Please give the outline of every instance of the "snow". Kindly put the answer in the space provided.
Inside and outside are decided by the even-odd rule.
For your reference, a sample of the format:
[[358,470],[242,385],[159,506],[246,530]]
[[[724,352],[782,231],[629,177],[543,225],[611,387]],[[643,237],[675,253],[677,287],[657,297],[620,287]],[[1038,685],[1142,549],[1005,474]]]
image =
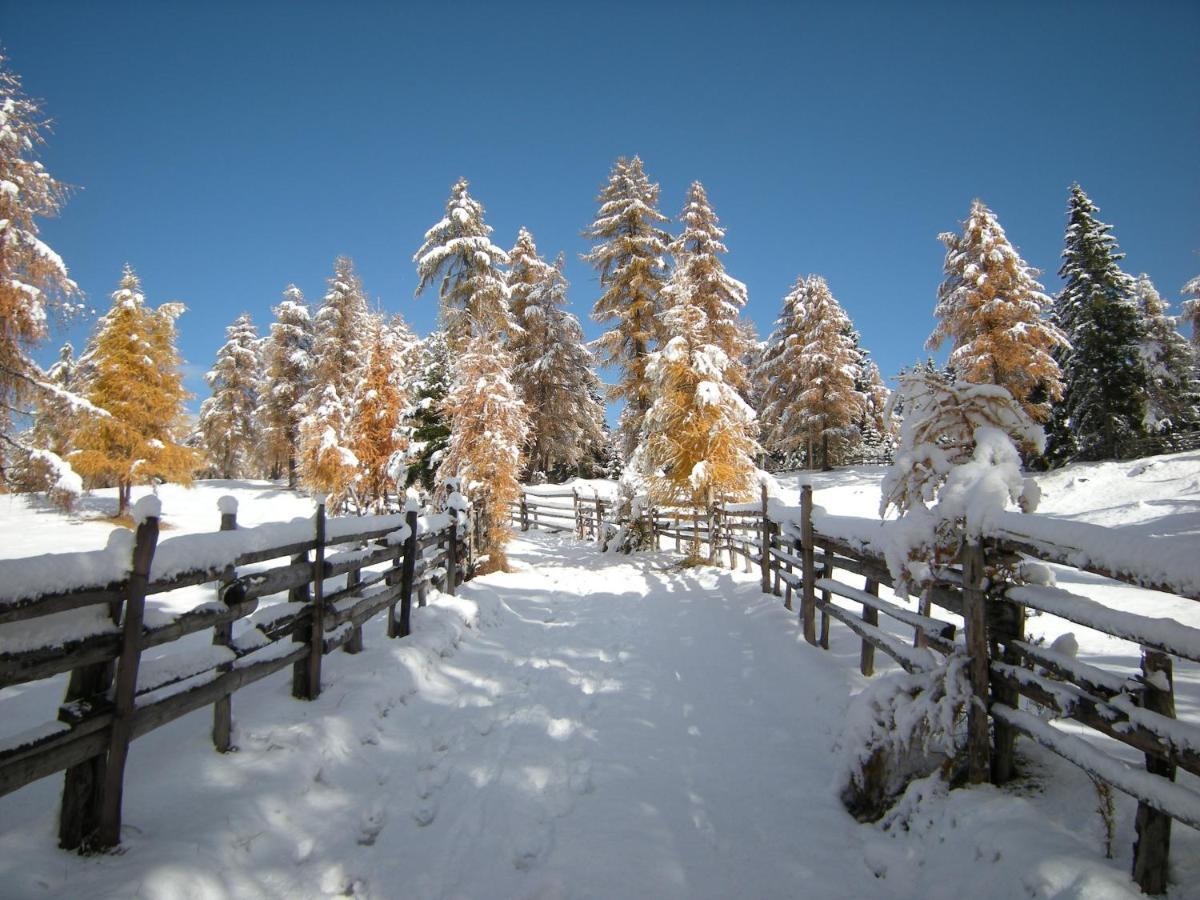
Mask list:
[[148,518],[159,518],[162,513],[162,506],[161,501],[156,495],[146,495],[134,503],[131,512],[131,516],[138,525],[143,524]]
[[[572,538],[528,532],[509,546],[514,572],[478,578],[414,611],[412,637],[388,641],[382,616],[365,624],[365,651],[326,657],[323,696],[311,703],[291,700],[284,671],[233,695],[235,754],[213,753],[205,709],[134,741],[128,769],[122,854],[82,858],[55,849],[59,775],[0,798],[0,870],[6,897],[395,897],[979,897],[1131,898],[1139,895],[1129,876],[1134,800],[1117,794],[1116,858],[1108,861],[1088,775],[1027,740],[1020,743],[1026,778],[1014,789],[948,790],[934,777],[913,783],[894,812],[877,825],[859,825],[841,808],[836,789],[846,764],[839,746],[855,695],[889,677],[882,654],[876,680],[857,674],[859,639],[834,622],[830,653],[804,644],[795,615],[758,590],[758,573],[673,568],[671,554],[606,555]],[[1147,540],[1149,534],[1194,541],[1200,522],[1200,453],[1158,458],[1138,476],[1129,464],[1082,466],[1040,477],[1043,511]],[[313,502],[264,482],[223,482],[161,488],[165,550],[194,530],[208,538],[248,538],[283,526],[311,535]],[[110,525],[92,518],[116,505],[103,491],[70,520],[27,498],[0,497],[0,553],[18,558],[48,546],[79,547],[98,566]],[[813,484],[820,524],[874,541],[882,530],[876,517],[881,469],[862,466],[835,473],[779,474],[771,486],[775,514],[795,509],[801,482]],[[1200,627],[1198,604],[1052,564],[1038,581],[1122,610]],[[1044,613],[1028,620],[1029,640],[1111,672],[1136,671],[1140,648]],[[66,681],[64,676],[0,691],[0,747],[48,735]],[[142,682],[170,693],[193,685],[188,668],[230,656],[201,632],[186,653],[168,661],[167,646],[146,651]],[[265,646],[257,625],[296,611],[297,605],[276,601],[234,626],[240,666],[295,652],[287,639]],[[1177,825],[1172,836],[1172,898],[1195,897],[1200,879],[1200,834]],[[1162,788],[1139,771],[1141,755],[1106,739],[1081,751],[1091,764],[1145,792]],[[1174,679],[1180,716],[1194,721],[1200,706],[1200,667],[1178,660]],[[214,600],[211,584],[149,597],[147,609],[164,615]],[[1030,716],[1044,738],[1075,754],[1083,729]],[[216,500],[236,496],[244,529],[220,535]],[[582,496],[616,497],[612,482],[574,482]],[[111,561],[128,567],[130,533],[118,530]],[[910,628],[887,622],[893,638],[911,640]],[[445,514],[421,519],[422,531],[446,521]],[[1177,738],[1194,744],[1193,730],[1180,724]],[[561,493],[565,487],[544,485],[529,493]],[[1197,780],[1181,771],[1179,782],[1193,791]],[[53,563],[45,566],[34,580],[55,577]],[[1184,794],[1179,812],[1196,812]]]

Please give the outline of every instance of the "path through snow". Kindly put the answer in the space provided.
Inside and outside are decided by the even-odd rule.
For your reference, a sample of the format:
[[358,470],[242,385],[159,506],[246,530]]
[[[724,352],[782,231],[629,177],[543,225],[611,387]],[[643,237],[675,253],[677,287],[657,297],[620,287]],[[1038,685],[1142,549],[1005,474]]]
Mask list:
[[235,695],[237,753],[219,757],[208,745],[206,712],[196,713],[135,743],[127,777],[124,854],[84,860],[52,849],[58,778],[47,779],[0,801],[0,883],[6,896],[220,897],[649,898],[1136,896],[1123,872],[1103,860],[1088,830],[1047,824],[1026,800],[986,788],[931,801],[908,834],[889,835],[849,819],[834,796],[835,742],[849,695],[859,686],[856,645],[848,641],[828,653],[804,645],[792,614],[759,592],[755,578],[712,569],[673,571],[668,554],[606,555],[566,538],[531,534],[512,545],[515,572],[483,578],[417,612],[413,639],[388,642],[379,622],[370,623],[365,653],[329,657],[323,696],[313,704],[293,701],[283,674]]

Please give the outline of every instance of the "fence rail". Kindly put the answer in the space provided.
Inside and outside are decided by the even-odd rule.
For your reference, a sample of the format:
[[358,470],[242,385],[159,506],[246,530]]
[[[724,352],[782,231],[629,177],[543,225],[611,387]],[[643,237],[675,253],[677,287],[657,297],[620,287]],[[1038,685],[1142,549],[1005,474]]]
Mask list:
[[[860,672],[872,676],[878,652],[910,672],[927,672],[952,653],[965,655],[974,701],[967,710],[967,763],[970,782],[1003,784],[1015,777],[1015,739],[1022,735],[1041,744],[1093,777],[1138,800],[1133,876],[1146,893],[1165,892],[1172,819],[1200,829],[1200,791],[1176,781],[1177,769],[1200,777],[1200,724],[1176,718],[1173,682],[1174,659],[1200,662],[1200,631],[1177,622],[1115,610],[1081,596],[1048,586],[1010,583],[995,576],[1023,561],[1040,561],[1077,568],[1128,584],[1200,601],[1194,579],[1173,576],[1151,560],[1155,547],[1128,547],[1118,564],[1098,564],[1104,530],[1071,523],[1072,547],[1000,526],[987,538],[965,545],[954,564],[938,567],[915,612],[878,594],[895,583],[883,555],[865,541],[846,539],[844,527],[822,532],[814,520],[811,487],[804,487],[799,510],[773,511],[764,490],[757,508],[711,504],[705,508],[651,509],[640,512],[656,549],[704,546],[712,561],[758,569],[763,591],[780,596],[788,610],[799,600],[798,613],[806,642],[828,649],[831,621],[845,626],[860,640]],[[1029,609],[1044,612],[1141,646],[1141,672],[1116,672],[1027,641],[1024,622]],[[1020,708],[1021,698],[1142,753],[1145,766],[1140,769]],[[576,535],[595,537],[635,523],[615,517],[613,504],[577,495],[574,500]],[[540,500],[527,495],[518,510],[522,527],[547,527]],[[862,585],[847,583],[845,574],[861,577]],[[897,637],[896,630],[912,631],[910,641]],[[1024,518],[1027,522],[1048,522],[1049,516]]]
[[[478,516],[460,522],[455,511],[421,516],[416,509],[389,516],[327,518],[322,504],[313,519],[239,529],[234,508],[224,505],[218,533],[179,536],[158,544],[159,519],[149,515],[138,525],[128,563],[109,550],[0,562],[0,637],[0,688],[70,672],[66,693],[56,719],[0,744],[0,796],[65,769],[58,842],[66,849],[102,849],[119,844],[125,762],[131,741],[188,713],[212,705],[215,749],[231,750],[231,698],[237,690],[291,666],[293,697],[313,700],[320,694],[322,658],[336,649],[355,654],[363,649],[362,627],[370,618],[386,612],[388,637],[400,638],[410,634],[413,598],[423,607],[431,583],[450,593],[471,573]],[[217,598],[159,625],[145,621],[146,597],[204,583],[215,583]],[[37,568],[66,570],[65,581],[79,585],[56,593],[38,594],[18,572]],[[144,651],[211,629],[211,644],[144,659]],[[87,617],[74,625],[80,634],[52,640],[64,612]],[[261,606],[260,599],[287,591],[287,602]],[[252,625],[234,636],[233,624],[242,619]],[[270,567],[238,571],[265,563]]]

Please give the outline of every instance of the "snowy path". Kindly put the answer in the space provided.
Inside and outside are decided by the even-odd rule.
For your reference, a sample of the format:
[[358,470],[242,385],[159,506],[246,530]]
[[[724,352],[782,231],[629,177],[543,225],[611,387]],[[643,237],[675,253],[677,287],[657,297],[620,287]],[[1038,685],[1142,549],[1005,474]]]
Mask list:
[[680,898],[781,897],[1134,896],[1118,863],[1105,863],[1089,830],[1047,824],[1027,800],[984,789],[933,800],[909,836],[857,825],[844,813],[831,788],[838,759],[832,751],[849,695],[859,686],[856,643],[847,641],[824,653],[802,643],[794,616],[760,593],[753,577],[712,570],[674,572],[667,555],[607,556],[565,538],[533,534],[513,545],[514,573],[481,578],[417,613],[413,639],[387,642],[374,622],[363,654],[328,658],[323,696],[311,705],[290,699],[284,676],[235,695],[237,753],[218,757],[208,744],[206,713],[194,714],[135,743],[127,780],[124,855],[82,859],[52,850],[58,779],[44,780],[0,802],[0,894],[18,897],[153,897]]

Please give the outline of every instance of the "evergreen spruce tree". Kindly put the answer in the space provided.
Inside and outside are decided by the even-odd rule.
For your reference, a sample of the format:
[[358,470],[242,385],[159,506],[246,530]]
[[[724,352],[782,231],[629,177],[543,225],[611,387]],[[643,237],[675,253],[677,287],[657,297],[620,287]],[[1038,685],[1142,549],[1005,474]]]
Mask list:
[[1042,316],[1052,302],[1035,278],[1038,273],[1022,259],[1008,240],[994,213],[980,200],[974,200],[961,234],[943,233],[938,238],[947,248],[944,266],[946,278],[938,288],[937,325],[927,342],[927,348],[934,351],[948,338],[952,346],[949,361],[960,379],[972,383],[1003,385],[1036,423],[1046,423],[1050,414],[1050,402],[1062,399],[1062,376],[1053,352],[1066,346],[1065,336]]
[[509,345],[514,357],[513,382],[529,413],[526,455],[528,474],[539,472],[561,476],[578,466],[585,455],[602,442],[603,409],[596,399],[599,383],[577,319],[565,310],[567,299],[562,257],[552,267],[541,260],[529,231],[522,229],[516,246],[510,255],[512,262],[509,278],[513,315],[519,330]]
[[259,401],[258,390],[260,380],[257,330],[248,314],[241,314],[226,330],[226,343],[218,350],[214,367],[204,376],[213,393],[200,407],[198,424],[203,446],[212,465],[220,478],[232,479],[250,476],[253,471],[256,440],[254,423]]
[[514,360],[503,344],[517,329],[510,316],[508,283],[501,267],[509,262],[507,254],[490,241],[491,228],[485,223],[483,206],[469,196],[467,180],[461,179],[453,186],[444,217],[427,232],[422,246],[414,257],[418,273],[418,295],[436,282],[451,355],[451,386],[443,407],[450,422],[450,439],[439,469],[438,482],[443,485],[453,476],[482,508],[482,554],[487,557],[484,570],[503,568],[506,564],[503,548],[511,533],[508,521],[508,502],[518,496],[521,452],[527,429],[527,413],[510,379]]
[[7,69],[7,60],[0,54],[0,187],[0,271],[0,479],[3,475],[6,449],[21,448],[13,434],[13,412],[20,412],[41,379],[40,369],[28,354],[48,337],[48,324],[54,314],[68,314],[75,309],[72,302],[80,293],[59,256],[39,238],[37,218],[57,216],[66,196],[63,186],[32,156],[43,143],[46,123],[36,102],[22,95],[19,77]]
[[1166,435],[1190,432],[1200,428],[1200,386],[1191,349],[1187,341],[1177,330],[1177,318],[1166,314],[1167,304],[1160,296],[1148,275],[1143,273],[1135,281],[1134,292],[1141,321],[1142,338],[1140,348],[1143,360],[1149,375],[1147,413],[1147,426],[1150,433]]
[[1191,326],[1191,333],[1190,338],[1197,366],[1200,366],[1200,276],[1196,276],[1186,283],[1181,293],[1190,298],[1184,301],[1181,309],[1183,321]]
[[828,470],[838,463],[859,437],[857,425],[865,413],[864,397],[856,387],[862,376],[852,322],[831,293],[825,280],[819,276],[810,276],[807,294],[798,326],[803,342],[798,357],[797,380],[801,389],[796,401],[796,418],[805,422],[810,441],[810,459],[820,456],[822,468]]
[[427,491],[434,490],[436,472],[447,447],[450,433],[449,422],[443,408],[449,389],[450,370],[448,348],[444,331],[436,330],[421,342],[419,359],[415,376],[409,385],[410,404],[403,417],[408,438],[406,486],[420,485]]
[[81,375],[79,361],[75,358],[73,345],[68,341],[60,349],[59,359],[45,371],[45,382],[59,390],[55,392],[41,392],[37,401],[31,440],[32,446],[46,449],[60,457],[65,457],[71,448],[70,438],[77,416],[74,405],[62,395],[77,392]]
[[312,384],[306,400],[306,414],[301,430],[303,480],[310,488],[326,495],[331,509],[338,510],[349,497],[350,482],[354,474],[353,453],[349,448],[353,406],[365,369],[367,351],[365,341],[369,333],[367,302],[363,288],[350,259],[340,256],[335,262],[335,271],[328,283],[328,290],[314,319]]
[[1060,348],[1056,354],[1064,380],[1064,397],[1054,408],[1046,453],[1050,462],[1128,458],[1136,454],[1139,440],[1145,435],[1149,376],[1138,348],[1141,337],[1132,281],[1116,264],[1122,257],[1110,227],[1094,218],[1098,210],[1077,183],[1071,187],[1063,262],[1059,274],[1066,282],[1053,307],[1053,320],[1069,340],[1069,348]]
[[259,388],[260,408],[258,423],[261,431],[260,453],[268,470],[276,477],[286,470],[289,489],[297,486],[301,425],[304,415],[304,399],[310,388],[314,363],[312,355],[313,325],[302,293],[294,284],[284,290],[282,302],[272,309],[275,317],[263,347],[263,381]]
[[585,235],[596,243],[584,258],[598,271],[602,293],[593,307],[592,319],[613,325],[596,342],[600,364],[619,368],[619,381],[608,390],[607,400],[626,402],[617,429],[622,452],[628,460],[640,440],[643,419],[652,399],[644,368],[659,336],[660,294],[667,280],[666,255],[670,236],[659,226],[669,220],[657,210],[659,186],[650,182],[644,172],[641,160],[636,156],[631,160],[619,157],[598,200],[600,209]]
[[100,319],[81,363],[89,370],[85,390],[88,401],[109,415],[83,417],[73,437],[74,449],[68,457],[72,467],[98,485],[118,486],[118,516],[129,506],[132,486],[159,480],[188,483],[199,461],[195,452],[181,443],[187,393],[183,387],[175,341],[175,320],[184,311],[181,303],[167,303],[154,310],[147,307],[137,275],[127,265],[109,312]]
[[802,455],[808,466],[815,467],[818,458],[826,469],[837,463],[859,439],[860,427],[868,408],[862,388],[864,374],[860,366],[861,355],[853,325],[820,276],[799,277],[787,295],[755,377],[764,386],[762,396],[765,446],[783,460],[794,461]]

